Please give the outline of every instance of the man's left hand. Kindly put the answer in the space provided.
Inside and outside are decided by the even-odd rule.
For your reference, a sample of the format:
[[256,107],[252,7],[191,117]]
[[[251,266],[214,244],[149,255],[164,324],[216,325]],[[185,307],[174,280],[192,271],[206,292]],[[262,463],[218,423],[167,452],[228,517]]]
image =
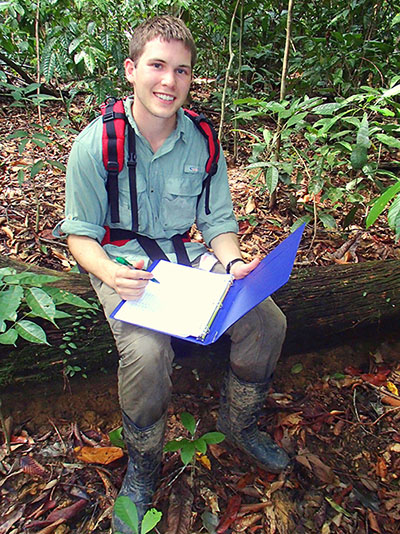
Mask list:
[[232,267],[230,271],[230,272],[236,280],[237,279],[241,279],[245,277],[258,266],[261,260],[257,257],[249,263],[239,262],[235,263]]

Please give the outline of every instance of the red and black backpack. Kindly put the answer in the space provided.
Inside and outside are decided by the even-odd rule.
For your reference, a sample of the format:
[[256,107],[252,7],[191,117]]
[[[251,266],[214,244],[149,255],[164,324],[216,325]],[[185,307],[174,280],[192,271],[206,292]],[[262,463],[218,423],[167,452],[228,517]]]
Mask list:
[[[105,227],[106,233],[101,245],[110,244],[121,246],[135,238],[153,261],[159,259],[167,260],[166,256],[155,240],[137,233],[138,229],[138,211],[136,181],[136,157],[135,134],[127,119],[124,108],[123,101],[110,97],[102,104],[101,109],[103,124],[102,143],[103,163],[107,173],[107,189],[111,214],[111,222],[116,223],[120,222],[119,211],[118,176],[124,167],[125,161],[124,147],[125,143],[125,132],[128,132],[128,156],[127,160],[132,217],[132,224],[131,229],[124,229]],[[191,119],[197,128],[207,141],[209,156],[205,165],[206,177],[203,182],[202,189],[198,201],[205,192],[205,207],[206,215],[210,214],[209,200],[211,179],[217,170],[220,151],[220,146],[217,134],[210,121],[202,114],[198,114],[190,110],[184,109],[185,115]],[[178,262],[183,264],[191,265],[183,243],[190,240],[188,231],[183,234],[176,234],[172,239]]]

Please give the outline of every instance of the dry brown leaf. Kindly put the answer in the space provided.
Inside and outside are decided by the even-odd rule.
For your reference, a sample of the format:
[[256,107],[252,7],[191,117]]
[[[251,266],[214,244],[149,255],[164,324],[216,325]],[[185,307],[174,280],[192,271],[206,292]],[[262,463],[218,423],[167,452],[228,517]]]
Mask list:
[[251,196],[250,195],[246,204],[245,211],[246,215],[248,215],[254,211],[256,207],[256,204],[254,198]]
[[294,457],[297,461],[311,471],[322,481],[329,484],[333,483],[335,479],[335,476],[331,468],[322,462],[316,455],[309,453],[305,453]]
[[32,476],[38,476],[43,478],[49,473],[40,463],[30,456],[26,456],[22,456],[20,461],[20,465],[24,473],[26,473]]
[[247,515],[238,520],[234,523],[233,528],[235,532],[243,532],[248,528],[252,526],[263,518],[263,514],[257,513],[259,514],[255,514]]
[[383,403],[390,405],[394,407],[400,407],[400,399],[397,399],[393,397],[387,395],[383,395],[381,399]]
[[181,480],[177,486],[171,493],[169,500],[168,515],[167,513],[168,528],[165,534],[190,534],[190,526],[192,514],[192,505],[194,498],[192,493],[189,487],[185,481]]
[[65,522],[65,519],[61,518],[60,519],[45,527],[36,534],[50,534],[61,524]]
[[76,447],[74,450],[77,459],[83,462],[88,463],[96,463],[106,465],[124,456],[123,450],[119,447]]
[[368,519],[370,527],[373,531],[379,534],[382,534],[381,530],[379,526],[378,521],[374,513],[370,510],[368,510]]

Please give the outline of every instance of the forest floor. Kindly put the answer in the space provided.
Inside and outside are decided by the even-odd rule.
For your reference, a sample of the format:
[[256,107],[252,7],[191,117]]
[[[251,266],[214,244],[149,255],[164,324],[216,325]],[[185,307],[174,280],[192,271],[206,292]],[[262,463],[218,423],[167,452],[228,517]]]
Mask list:
[[[289,469],[279,476],[261,471],[227,443],[210,446],[207,453],[182,472],[179,454],[166,453],[161,481],[153,504],[164,513],[158,532],[179,533],[216,532],[358,534],[394,534],[400,532],[400,364],[400,340],[390,337],[352,345],[343,340],[341,346],[307,354],[287,356],[279,365],[260,423],[288,452],[292,459]],[[126,456],[119,450],[104,448],[111,446],[107,433],[120,425],[115,375],[84,378],[76,375],[57,384],[25,387],[2,395],[3,409],[11,436],[10,454],[4,442],[0,450],[0,489],[2,496],[0,534],[32,533],[109,533],[111,509],[126,467]],[[57,141],[37,147],[31,139],[19,154],[17,149],[22,138],[6,141],[6,136],[18,129],[32,131],[32,123],[39,122],[35,110],[0,107],[0,136],[2,143],[0,206],[0,254],[32,264],[59,270],[74,266],[65,244],[52,238],[52,228],[62,218],[64,202],[64,171],[48,165],[32,178],[18,183],[18,172],[33,165],[40,157],[65,164],[75,133],[58,130],[63,110],[55,104],[43,116],[46,131]],[[271,212],[260,187],[244,169],[245,157],[236,166],[228,155],[230,181],[236,213],[239,218],[242,250],[249,256],[264,255],[283,239],[296,218],[304,213],[301,202],[293,213],[287,190],[279,188],[276,208]],[[177,361],[173,372],[174,391],[168,419],[168,439],[187,435],[178,418],[182,410],[191,413],[199,423],[198,434],[215,429],[219,389],[226,364],[226,348],[217,344],[209,350]],[[374,259],[400,259],[400,250],[383,220],[366,232],[360,219],[344,231],[307,227],[296,263],[300,266],[358,262]],[[95,447],[96,458],[84,461],[80,446]],[[315,201],[299,191],[305,203]]]

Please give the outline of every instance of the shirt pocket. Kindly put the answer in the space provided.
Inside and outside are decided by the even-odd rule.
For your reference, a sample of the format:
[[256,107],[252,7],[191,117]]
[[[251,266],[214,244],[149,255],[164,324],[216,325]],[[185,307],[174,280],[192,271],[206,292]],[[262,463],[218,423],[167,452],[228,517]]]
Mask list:
[[162,223],[165,229],[173,230],[178,233],[182,233],[188,230],[196,220],[196,211],[198,198],[202,189],[202,179],[204,173],[200,172],[191,173],[185,172],[182,178],[177,178],[169,179],[165,185],[161,205],[161,211]]
[[[150,208],[147,193],[145,180],[136,179],[136,193],[138,210],[139,228],[140,231],[144,231],[148,228]],[[128,180],[123,180],[119,186],[119,198],[120,220],[120,226],[127,229],[132,228],[132,211],[130,191]]]

